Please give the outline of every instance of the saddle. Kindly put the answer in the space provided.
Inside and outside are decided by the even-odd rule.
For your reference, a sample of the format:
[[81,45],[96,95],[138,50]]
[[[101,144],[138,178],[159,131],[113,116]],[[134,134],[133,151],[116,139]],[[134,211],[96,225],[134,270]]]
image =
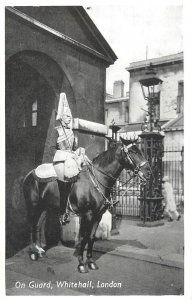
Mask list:
[[85,154],[85,152],[84,148],[78,148],[75,152],[58,150],[56,152],[53,161],[53,163],[43,164],[37,167],[34,171],[34,175],[37,180],[43,182],[49,182],[57,179],[64,182],[73,182],[77,181],[78,177],[79,174],[83,167],[89,159],[88,158]]
[[53,166],[57,175],[59,180],[69,182],[73,182],[77,181],[78,177],[79,174],[81,170],[81,166],[78,163],[74,158],[69,158],[62,162],[57,162],[53,164]]

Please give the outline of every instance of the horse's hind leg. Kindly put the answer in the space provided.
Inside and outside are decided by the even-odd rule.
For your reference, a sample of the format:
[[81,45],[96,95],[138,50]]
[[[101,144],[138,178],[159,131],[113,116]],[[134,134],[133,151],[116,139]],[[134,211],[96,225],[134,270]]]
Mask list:
[[23,184],[23,188],[24,196],[26,201],[26,205],[28,214],[28,219],[31,226],[31,237],[32,249],[30,250],[37,252],[40,256],[44,251],[41,247],[41,228],[45,219],[45,212],[43,215],[42,213],[44,209],[43,208],[42,200],[39,196],[39,187],[31,172],[29,174],[25,179]]
[[42,256],[42,252],[43,253],[45,252],[43,248],[43,244],[42,243],[44,237],[45,239],[45,224],[47,215],[47,211],[44,210],[41,214],[37,224],[36,227],[36,247],[39,251],[39,255]]
[[44,252],[45,252],[42,245],[42,234],[46,218],[46,211],[43,211],[42,208],[41,208],[37,206],[38,207],[36,207],[32,209],[32,213],[30,217],[31,229],[31,235],[32,251],[33,251],[37,252],[40,257],[41,257]]

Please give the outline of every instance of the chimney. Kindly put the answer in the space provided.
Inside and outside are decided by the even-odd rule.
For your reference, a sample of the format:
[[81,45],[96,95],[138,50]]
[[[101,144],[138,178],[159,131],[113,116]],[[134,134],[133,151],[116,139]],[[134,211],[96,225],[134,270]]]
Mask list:
[[119,98],[124,97],[124,82],[121,80],[117,81],[115,81],[113,87],[113,97],[115,98]]

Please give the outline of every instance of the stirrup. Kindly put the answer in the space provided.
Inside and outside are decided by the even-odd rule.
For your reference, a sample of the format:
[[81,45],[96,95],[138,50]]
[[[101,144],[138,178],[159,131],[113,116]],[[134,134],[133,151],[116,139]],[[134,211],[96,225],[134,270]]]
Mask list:
[[37,245],[38,244],[33,244],[33,248],[31,248],[35,250],[34,251],[38,253],[40,256],[45,253],[45,251],[42,247]]

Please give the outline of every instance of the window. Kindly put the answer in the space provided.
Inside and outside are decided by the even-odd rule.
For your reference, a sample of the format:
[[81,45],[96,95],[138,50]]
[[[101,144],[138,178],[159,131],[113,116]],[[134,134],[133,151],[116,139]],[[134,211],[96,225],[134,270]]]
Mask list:
[[178,84],[178,90],[177,105],[177,113],[183,113],[183,109],[184,95],[184,83],[183,81],[179,81]]
[[32,107],[32,125],[33,127],[37,126],[37,100],[33,102]]
[[126,106],[125,109],[125,122],[129,123],[128,122],[129,115],[128,112],[128,106]]

